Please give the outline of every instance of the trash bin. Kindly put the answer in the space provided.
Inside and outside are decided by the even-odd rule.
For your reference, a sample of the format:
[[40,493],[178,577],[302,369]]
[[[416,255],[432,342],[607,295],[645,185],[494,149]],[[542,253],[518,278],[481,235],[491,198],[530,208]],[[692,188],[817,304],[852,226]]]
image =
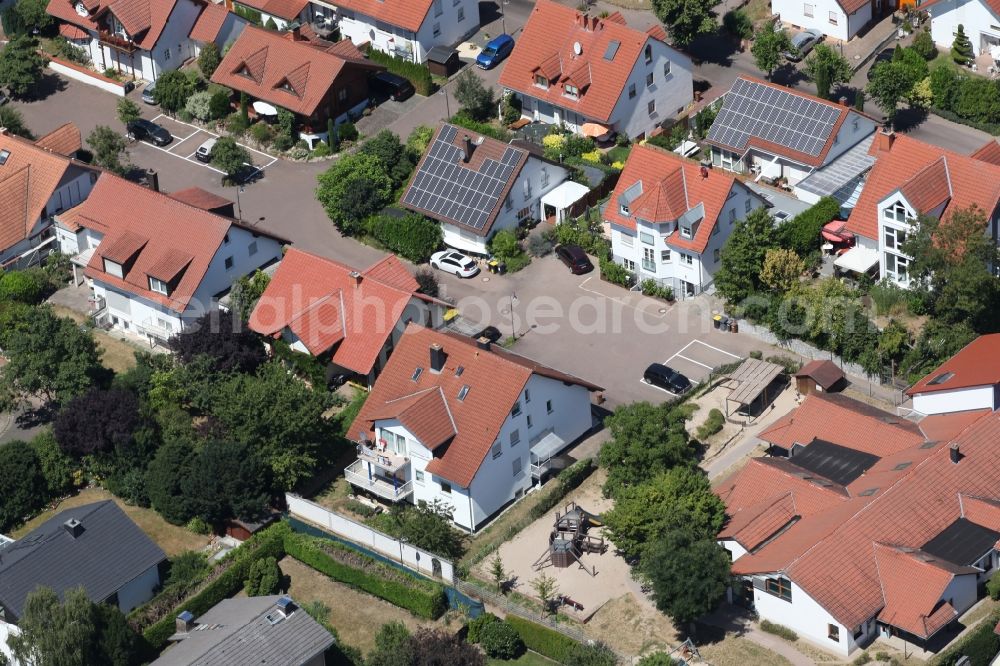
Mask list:
[[498,274],[498,269],[499,263],[495,260],[490,260],[487,264],[488,269],[491,274]]
[[738,331],[738,323],[736,319],[731,319],[730,322],[730,332],[735,333],[739,332]]
[[506,263],[502,262],[498,264],[498,271],[499,275],[505,275],[507,271],[507,268]]
[[719,327],[722,332],[726,332],[729,327],[729,318],[725,316],[720,316]]
[[719,329],[721,325],[722,316],[717,314],[713,316],[713,325],[715,329]]

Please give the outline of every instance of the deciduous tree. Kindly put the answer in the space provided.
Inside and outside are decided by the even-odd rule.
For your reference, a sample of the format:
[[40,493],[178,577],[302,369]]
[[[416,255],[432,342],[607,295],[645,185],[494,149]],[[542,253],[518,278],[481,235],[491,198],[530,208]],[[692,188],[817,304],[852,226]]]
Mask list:
[[346,235],[354,235],[364,230],[364,221],[392,201],[394,182],[380,159],[374,155],[366,153],[356,153],[341,158],[318,177],[319,183],[316,193],[321,204],[335,226]]
[[28,443],[21,441],[12,441],[0,447],[0,531],[5,531],[18,524],[26,517],[43,506],[49,496],[47,483],[42,472],[41,463],[35,451]]
[[198,58],[198,65],[201,72],[206,79],[210,79],[212,75],[220,63],[222,58],[220,51],[214,42],[208,40],[201,48]]
[[125,126],[141,117],[141,110],[135,102],[125,96],[119,99],[116,108],[116,114],[120,122]]
[[38,43],[36,39],[27,35],[20,35],[10,40],[0,53],[0,86],[5,87],[16,97],[25,97],[34,89],[42,78],[47,61],[38,51]]
[[4,127],[12,134],[29,139],[34,139],[34,135],[25,124],[20,110],[10,105],[0,106],[0,126]]
[[249,152],[241,146],[231,137],[220,137],[216,142],[211,151],[211,163],[225,173],[224,180],[233,182],[246,165],[252,164],[252,159]]
[[875,101],[886,117],[887,121],[891,124],[894,120],[900,102],[905,100],[917,81],[912,78],[913,70],[906,62],[894,61],[880,62],[873,67],[866,91],[869,97]]
[[198,356],[206,356],[212,360],[211,366],[214,371],[224,373],[234,372],[251,373],[266,361],[266,352],[260,339],[246,327],[241,319],[228,312],[214,311],[204,315],[169,341],[169,346],[176,354],[181,363],[188,363]]
[[773,219],[766,208],[761,207],[750,212],[745,219],[738,222],[721,252],[721,264],[715,279],[717,291],[732,305],[737,305],[761,289],[760,273],[768,250],[776,246]]
[[247,445],[231,442],[210,441],[203,445],[181,486],[190,500],[193,514],[210,524],[216,525],[230,518],[257,520],[264,516],[270,503],[270,481],[266,469]]
[[688,46],[698,35],[714,32],[717,28],[713,8],[715,4],[712,0],[653,0],[653,8],[657,17],[667,28],[674,44],[680,46]]
[[183,109],[188,98],[194,91],[191,81],[181,70],[170,70],[161,74],[156,82],[155,93],[156,101],[165,112],[173,114]]
[[783,293],[789,291],[805,270],[805,265],[801,258],[793,251],[781,248],[767,250],[761,272],[761,281],[770,288]]
[[787,33],[783,30],[775,31],[770,25],[766,25],[755,33],[751,51],[756,66],[764,73],[769,81],[774,70],[782,61],[782,54],[792,47]]
[[731,580],[730,559],[725,549],[716,542],[714,535],[707,536],[695,530],[679,527],[668,531],[652,543],[647,556],[643,559],[642,572],[651,583],[654,601],[658,609],[668,615],[678,624],[690,623],[713,609],[721,601]]
[[484,85],[483,80],[470,68],[466,68],[455,80],[454,96],[466,113],[475,120],[484,121],[493,117],[497,110],[496,96],[493,89]]
[[851,80],[853,71],[848,61],[831,47],[825,44],[817,44],[811,55],[806,61],[804,70],[817,86],[817,93],[820,98],[829,99],[832,87]]
[[122,176],[127,170],[128,166],[122,159],[127,158],[125,138],[119,133],[106,126],[98,125],[88,136],[86,141],[92,150],[94,164]]
[[432,502],[415,505],[403,504],[393,505],[386,519],[381,524],[393,537],[400,538],[421,548],[448,558],[456,559],[464,555],[465,545],[464,535],[452,526],[453,509],[443,503],[438,498]]
[[541,602],[545,613],[551,613],[554,600],[559,591],[558,583],[554,578],[543,572],[542,574],[531,580],[530,584]]
[[411,642],[411,634],[404,624],[398,620],[381,626],[375,636],[375,646],[365,660],[365,666],[408,666],[413,663],[414,655]]
[[270,282],[270,276],[265,272],[258,270],[253,273],[242,277],[235,282],[230,294],[233,311],[242,322],[248,322],[253,311]]
[[62,450],[71,456],[78,457],[93,454],[108,454],[130,447],[134,442],[134,435],[139,423],[139,402],[135,395],[128,391],[120,389],[103,390],[94,388],[66,403],[57,416],[53,426],[54,435]]

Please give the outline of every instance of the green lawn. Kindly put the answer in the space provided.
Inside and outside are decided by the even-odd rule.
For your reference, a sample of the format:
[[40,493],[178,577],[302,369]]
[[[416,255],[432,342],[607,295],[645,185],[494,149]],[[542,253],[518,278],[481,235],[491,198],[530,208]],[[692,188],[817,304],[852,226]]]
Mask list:
[[613,163],[617,161],[625,162],[631,150],[631,145],[627,146],[616,146],[610,149],[607,154],[610,161]]
[[931,60],[928,64],[931,71],[939,67],[947,67],[959,73],[974,75],[982,75],[977,72],[973,72],[970,68],[961,66],[955,62],[951,56],[950,51],[939,51],[938,56]]
[[551,666],[558,663],[547,658],[535,652],[528,651],[518,659],[514,660],[487,659],[488,666],[507,666],[511,665],[530,666]]

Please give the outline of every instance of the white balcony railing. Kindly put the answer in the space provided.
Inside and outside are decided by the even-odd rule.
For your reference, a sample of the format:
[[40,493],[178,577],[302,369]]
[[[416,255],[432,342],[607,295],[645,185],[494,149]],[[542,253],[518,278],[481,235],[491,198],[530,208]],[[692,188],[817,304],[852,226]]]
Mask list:
[[378,476],[369,476],[367,469],[367,462],[359,458],[345,469],[345,477],[349,483],[390,501],[399,501],[412,494],[412,481],[401,482],[398,478],[395,482]]
[[358,445],[357,450],[359,459],[367,461],[385,470],[391,475],[406,468],[410,463],[409,458],[387,451],[382,451],[362,445]]

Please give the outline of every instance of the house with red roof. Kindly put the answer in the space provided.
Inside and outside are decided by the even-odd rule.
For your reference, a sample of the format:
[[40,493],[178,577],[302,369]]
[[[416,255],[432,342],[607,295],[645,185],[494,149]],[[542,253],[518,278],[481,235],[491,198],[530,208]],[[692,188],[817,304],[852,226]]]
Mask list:
[[668,45],[662,28],[657,27],[644,31],[629,27],[618,11],[602,19],[549,0],[539,0],[534,7],[512,53],[507,60],[499,80],[500,85],[521,100],[522,117],[535,121],[562,126],[573,132],[596,136],[617,132],[630,138],[642,138],[683,111],[693,100],[692,62],[688,57]]
[[780,16],[780,21],[797,29],[814,29],[829,37],[844,41],[854,38],[860,30],[869,24],[874,16],[880,16],[881,4],[876,5],[873,0],[811,0],[804,2],[797,0],[773,0],[772,12]]
[[368,77],[371,73],[385,68],[368,60],[347,40],[335,43],[304,38],[299,30],[281,33],[248,25],[231,47],[211,77],[212,81],[248,96],[256,113],[271,114],[282,108],[295,114],[299,124],[301,137],[312,146],[317,141],[326,137],[328,119],[339,124],[360,113],[369,103]]
[[554,457],[592,428],[590,393],[600,387],[505,350],[484,339],[476,340],[450,332],[429,329],[412,322],[403,334],[354,422],[348,427],[348,437],[359,444],[359,456],[345,471],[347,480],[359,490],[393,502],[440,502],[451,509],[454,523],[473,532],[554,470]]
[[135,78],[155,81],[163,72],[178,68],[188,59],[197,54],[196,44],[188,37],[204,7],[203,0],[49,0],[46,12],[60,22],[60,34],[85,50],[96,68],[100,71],[111,69]]
[[653,279],[663,286],[670,287],[679,296],[691,296],[701,293],[712,283],[720,261],[720,251],[733,229],[737,219],[743,219],[752,209],[767,205],[761,197],[733,176],[720,170],[702,168],[697,163],[651,145],[636,145],[630,153],[604,214],[605,221],[610,224],[613,259],[635,275],[639,281]]
[[209,1],[204,4],[189,34],[189,38],[193,43],[195,54],[200,54],[202,46],[210,42],[215,44],[221,53],[227,44],[233,42],[250,22],[248,19],[232,11],[224,4],[218,4]]
[[945,220],[955,211],[977,207],[987,218],[984,231],[995,238],[1000,214],[1000,166],[989,159],[994,139],[974,155],[963,155],[882,129],[877,135],[870,151],[877,159],[867,178],[860,196],[847,222],[846,230],[853,233],[857,240],[855,247],[837,259],[834,264],[841,269],[858,273],[874,273],[877,266],[878,278],[891,280],[902,287],[909,286],[911,278],[908,269],[911,258],[902,251],[902,246],[920,215],[929,215]]
[[913,408],[917,413],[929,415],[987,409],[995,411],[1000,407],[1000,334],[991,334],[978,337],[937,368],[910,387],[906,393],[911,399]]
[[427,59],[428,52],[436,46],[453,47],[479,30],[479,3],[475,0],[340,0],[334,3],[337,8],[338,26],[342,35],[357,45],[369,44],[376,49],[411,62],[422,63]]
[[433,326],[440,322],[447,306],[444,302],[420,293],[417,281],[395,255],[388,255],[363,271],[301,250],[289,247],[250,317],[249,328],[268,338],[282,341],[295,351],[316,357],[326,365],[328,378],[338,374],[356,377],[370,387],[396,347],[407,325],[412,322]]
[[80,132],[73,124],[67,124],[33,142],[0,129],[0,269],[24,267],[35,263],[48,252],[54,242],[52,234],[53,216],[78,204],[88,196],[100,173],[98,169],[71,158],[80,147]]
[[732,570],[738,581],[731,590],[731,601],[753,608],[760,618],[787,626],[803,637],[844,656],[879,639],[899,639],[936,652],[957,634],[956,620],[978,601],[982,585],[998,567],[1000,532],[1000,460],[994,450],[1000,431],[1000,414],[989,409],[904,419],[837,394],[818,393],[807,396],[801,406],[760,435],[762,439],[776,444],[784,457],[755,458],[714,488],[726,506],[727,521],[717,538],[733,557]]
[[55,215],[56,235],[62,252],[71,256],[75,277],[80,270],[93,292],[94,318],[99,325],[117,328],[158,344],[179,333],[204,314],[218,307],[219,300],[228,294],[235,281],[280,259],[285,240],[108,173],[103,173],[85,202]]

